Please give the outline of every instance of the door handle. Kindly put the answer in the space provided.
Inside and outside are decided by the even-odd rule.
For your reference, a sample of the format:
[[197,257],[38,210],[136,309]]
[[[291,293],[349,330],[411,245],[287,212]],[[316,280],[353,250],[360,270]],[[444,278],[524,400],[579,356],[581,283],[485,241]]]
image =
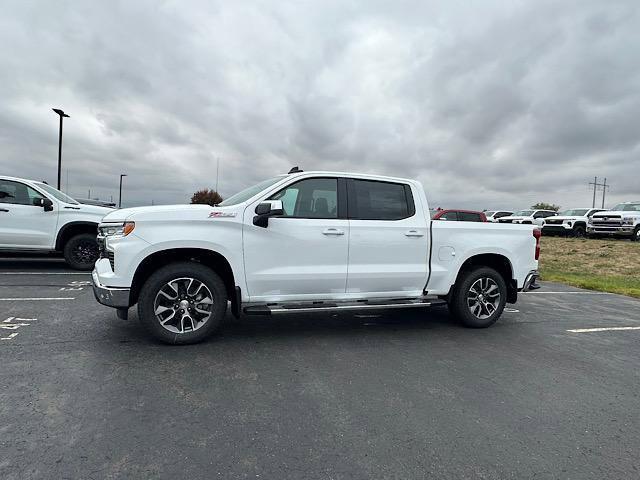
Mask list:
[[409,231],[405,232],[405,236],[410,237],[421,237],[425,234],[417,230],[407,230]]
[[0,212],[9,212],[9,211],[8,209],[0,208]]
[[338,236],[340,235],[344,235],[344,231],[336,228],[328,228],[322,231],[322,233],[325,235],[334,235]]

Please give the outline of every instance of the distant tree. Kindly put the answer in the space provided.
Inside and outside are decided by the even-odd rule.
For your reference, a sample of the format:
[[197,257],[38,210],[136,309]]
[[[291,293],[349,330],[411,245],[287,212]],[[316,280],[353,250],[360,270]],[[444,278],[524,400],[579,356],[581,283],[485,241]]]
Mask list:
[[197,191],[192,195],[191,200],[191,204],[207,204],[213,206],[222,202],[223,200],[219,193],[213,190],[209,189],[203,189]]
[[531,206],[532,209],[537,210],[552,210],[557,212],[560,208],[560,206],[559,205],[551,204],[543,202],[539,202]]

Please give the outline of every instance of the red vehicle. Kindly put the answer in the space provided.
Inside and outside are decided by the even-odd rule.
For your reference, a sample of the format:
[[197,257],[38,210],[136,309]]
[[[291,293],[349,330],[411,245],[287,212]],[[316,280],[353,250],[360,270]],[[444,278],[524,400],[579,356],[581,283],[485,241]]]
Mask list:
[[481,222],[487,222],[486,216],[483,212],[467,210],[453,209],[438,209],[430,211],[432,220],[460,221]]

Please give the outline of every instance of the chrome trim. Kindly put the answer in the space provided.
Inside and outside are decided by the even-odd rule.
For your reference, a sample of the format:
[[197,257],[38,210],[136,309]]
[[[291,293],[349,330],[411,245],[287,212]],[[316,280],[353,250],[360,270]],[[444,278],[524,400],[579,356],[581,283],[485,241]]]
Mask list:
[[104,305],[115,308],[128,308],[130,305],[130,289],[128,288],[106,287],[100,283],[95,269],[92,273],[92,283],[94,295],[98,302]]
[[528,291],[532,283],[533,284],[537,278],[539,278],[539,274],[538,270],[531,270],[527,275],[523,284],[521,291],[524,292]]

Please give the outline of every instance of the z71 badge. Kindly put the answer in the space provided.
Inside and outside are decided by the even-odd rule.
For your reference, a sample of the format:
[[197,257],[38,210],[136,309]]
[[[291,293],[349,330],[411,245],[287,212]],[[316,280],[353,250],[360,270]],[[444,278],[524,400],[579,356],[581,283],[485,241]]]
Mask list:
[[215,218],[230,217],[234,217],[236,216],[236,212],[226,212],[214,211],[209,214],[209,218]]

